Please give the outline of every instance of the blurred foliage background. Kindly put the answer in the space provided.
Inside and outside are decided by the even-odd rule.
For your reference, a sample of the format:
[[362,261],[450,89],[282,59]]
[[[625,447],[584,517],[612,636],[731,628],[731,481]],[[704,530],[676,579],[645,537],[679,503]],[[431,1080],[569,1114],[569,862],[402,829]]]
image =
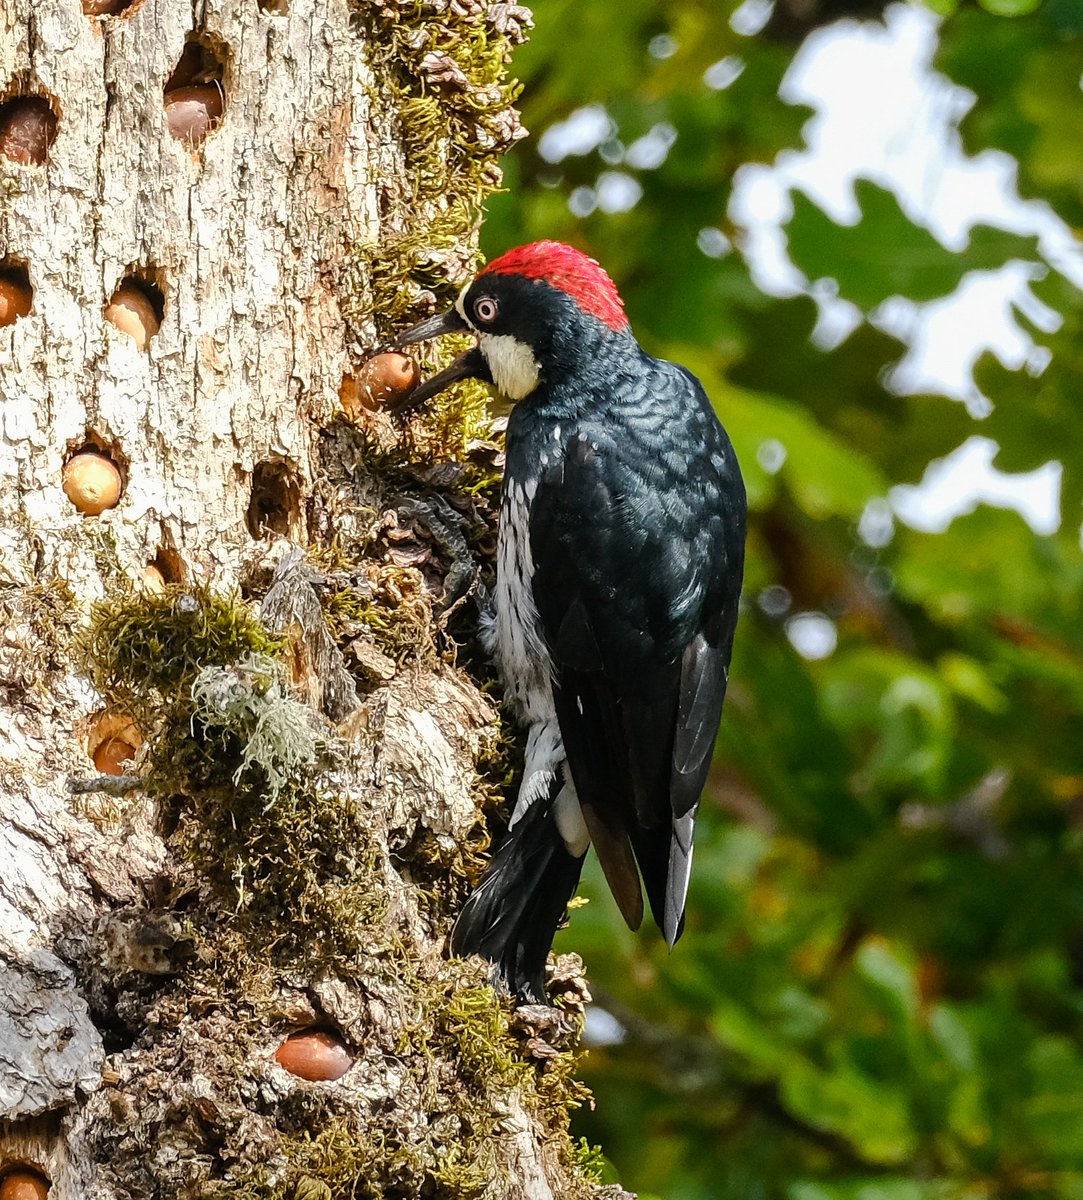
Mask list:
[[[582,952],[598,999],[584,1071],[597,1102],[578,1122],[626,1188],[668,1200],[782,1196],[794,1200],[915,1200],[926,1197],[1083,1197],[1083,620],[1081,614],[1083,312],[1072,245],[1083,211],[1083,0],[938,0],[932,13],[864,0],[650,0],[536,0],[534,40],[515,59],[530,138],[507,161],[507,192],[493,200],[482,236],[488,253],[543,236],[570,241],[595,254],[618,280],[639,337],[653,352],[688,363],[703,379],[739,450],[753,506],[745,601],[714,776],[702,809],[686,936],[671,956],[654,932],[630,936],[595,873],[556,948]],[[955,244],[877,169],[843,187],[853,206],[846,220],[794,187],[777,216],[785,267],[797,284],[767,290],[747,218],[759,193],[739,204],[739,182],[804,150],[814,109],[793,103],[792,73],[832,39],[861,37],[877,19],[912,33],[918,18],[936,47],[924,88],[962,98],[921,168],[936,173],[938,157],[1010,164],[1006,183],[1058,234],[1002,229],[983,217],[981,190]],[[1059,516],[1037,533],[1017,511],[976,502],[938,533],[902,521],[902,493],[975,434],[997,443],[995,469],[1016,474],[1060,462]],[[985,329],[987,310],[957,309],[941,336],[975,349],[965,388],[903,388],[900,364],[936,306],[976,281],[1013,269],[1026,285],[1002,306],[1008,333]],[[997,338],[1021,341],[1024,353],[997,350]]]

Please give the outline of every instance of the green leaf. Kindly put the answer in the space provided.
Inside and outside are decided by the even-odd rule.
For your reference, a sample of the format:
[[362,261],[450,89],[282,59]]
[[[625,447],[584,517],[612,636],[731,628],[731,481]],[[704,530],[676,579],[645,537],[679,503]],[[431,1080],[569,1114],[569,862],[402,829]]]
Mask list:
[[[733,439],[755,506],[764,507],[779,483],[784,484],[807,514],[819,520],[838,515],[858,518],[869,499],[886,494],[888,482],[872,460],[854,451],[799,405],[784,398],[730,388],[718,391],[718,406]],[[763,465],[765,449],[778,446],[781,460],[776,474]],[[691,351],[684,358],[695,360]]]
[[972,228],[967,251],[956,253],[944,247],[932,234],[909,219],[891,192],[867,180],[859,179],[853,188],[862,215],[853,226],[838,225],[801,192],[792,192],[794,214],[786,226],[792,260],[811,282],[831,277],[837,281],[840,295],[868,312],[896,294],[917,302],[930,300],[953,293],[965,273],[976,270],[997,268],[1014,259],[1039,260],[1037,238],[1027,238],[981,224]]
[[1037,1141],[1046,1160],[1061,1166],[1083,1167],[1083,1057],[1078,1044],[1061,1037],[1046,1037],[1036,1043],[1031,1051],[1029,1065],[1033,1081],[1033,1093],[1023,1101],[1022,1114],[1027,1130]]
[[1015,17],[1027,15],[1036,11],[1042,5],[1042,0],[980,0],[982,6],[988,11],[999,16]]
[[890,998],[900,1015],[909,1021],[917,1015],[918,999],[913,967],[902,960],[897,950],[884,941],[877,939],[866,941],[859,950],[856,960],[857,969],[867,979],[881,989],[886,996]]

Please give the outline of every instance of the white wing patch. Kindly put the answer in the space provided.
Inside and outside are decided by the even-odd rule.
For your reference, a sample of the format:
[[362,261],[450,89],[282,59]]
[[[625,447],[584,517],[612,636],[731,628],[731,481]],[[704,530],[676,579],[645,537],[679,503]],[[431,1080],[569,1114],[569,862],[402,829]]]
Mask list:
[[509,829],[513,828],[532,804],[548,795],[552,784],[556,779],[564,758],[563,746],[555,717],[535,723],[529,727],[525,756],[523,779],[509,824]]

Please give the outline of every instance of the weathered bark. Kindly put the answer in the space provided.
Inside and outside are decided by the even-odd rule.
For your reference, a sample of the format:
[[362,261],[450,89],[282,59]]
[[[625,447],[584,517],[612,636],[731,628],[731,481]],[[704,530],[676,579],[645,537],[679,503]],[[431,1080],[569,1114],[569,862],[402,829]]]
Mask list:
[[[48,1178],[54,1200],[157,1196],[572,1196],[591,1192],[566,1136],[566,1110],[576,1099],[569,1052],[585,993],[573,962],[557,974],[569,1015],[518,1010],[491,997],[482,968],[443,959],[450,912],[475,870],[485,831],[479,803],[495,791],[476,767],[499,737],[495,706],[449,658],[439,615],[471,572],[463,549],[491,537],[492,508],[455,490],[468,465],[441,470],[430,459],[482,432],[471,401],[402,437],[380,416],[363,437],[333,416],[342,379],[396,319],[460,283],[471,267],[473,207],[496,178],[494,158],[519,132],[494,68],[522,30],[526,10],[468,0],[378,1],[350,9],[343,0],[209,0],[189,8],[146,0],[111,18],[90,19],[70,0],[7,0],[0,12],[0,82],[5,95],[45,95],[59,122],[43,166],[0,161],[0,256],[34,285],[30,314],[0,329],[0,1168],[27,1163]],[[221,82],[225,116],[199,148],[168,132],[162,93],[180,61]],[[289,1032],[315,1024],[344,1041],[355,1063],[337,1082],[304,1082],[282,1069],[273,1052]],[[63,463],[88,447],[110,456],[124,479],[120,504],[97,517],[80,514],[60,486]],[[147,351],[103,319],[103,307],[128,275],[165,303]],[[106,735],[145,743],[128,776],[97,778],[89,754]],[[138,591],[147,563],[166,576],[164,593]],[[411,469],[406,447],[423,447],[428,461]]]

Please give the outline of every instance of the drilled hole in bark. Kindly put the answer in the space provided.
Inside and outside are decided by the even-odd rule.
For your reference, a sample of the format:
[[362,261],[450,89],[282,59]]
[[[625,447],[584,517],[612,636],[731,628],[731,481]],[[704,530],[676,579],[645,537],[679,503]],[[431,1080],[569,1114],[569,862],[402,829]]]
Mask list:
[[162,591],[167,584],[182,583],[186,576],[185,564],[177,552],[160,547],[154,559],[147,562],[141,574],[140,585],[143,591],[153,593]]
[[27,265],[9,257],[0,262],[0,327],[12,324],[29,313],[33,303],[33,288],[30,282]]
[[132,0],[82,0],[83,13],[89,17],[98,18],[117,16],[130,17],[141,6]]
[[50,1182],[47,1176],[35,1165],[22,1162],[14,1162],[5,1165],[0,1171],[0,1200],[44,1200],[50,1189]]
[[158,333],[164,312],[164,296],[156,283],[135,275],[128,275],[119,283],[104,310],[104,319],[132,339],[139,350],[147,350],[150,340]]
[[179,60],[163,89],[166,118],[171,135],[193,149],[197,148],[221,125],[225,104],[225,78],[227,58],[225,45],[207,35],[190,34]]
[[167,584],[184,582],[187,573],[185,564],[181,556],[177,551],[163,547],[159,547],[155,558],[151,564],[158,570]]
[[251,494],[246,520],[250,534],[255,538],[262,537],[267,531],[289,537],[299,532],[301,520],[301,491],[296,475],[285,463],[278,461],[266,461],[258,464],[253,472]]
[[288,13],[289,7],[288,0],[258,0],[258,7],[262,11],[272,15],[284,16]]
[[42,94],[27,95],[13,95],[0,106],[0,155],[19,166],[38,166],[44,163],[56,136],[58,121],[56,109],[50,98]]
[[140,1002],[153,993],[155,981],[151,979],[137,980],[130,976],[119,982],[115,977],[101,980],[100,988],[92,989],[87,998],[90,1015],[96,1029],[101,1037],[105,1053],[109,1055],[122,1053],[132,1048],[144,1030],[145,1020]]
[[118,775],[126,773],[143,741],[142,735],[129,717],[110,710],[102,710],[92,718],[85,737],[85,749],[100,774]]

